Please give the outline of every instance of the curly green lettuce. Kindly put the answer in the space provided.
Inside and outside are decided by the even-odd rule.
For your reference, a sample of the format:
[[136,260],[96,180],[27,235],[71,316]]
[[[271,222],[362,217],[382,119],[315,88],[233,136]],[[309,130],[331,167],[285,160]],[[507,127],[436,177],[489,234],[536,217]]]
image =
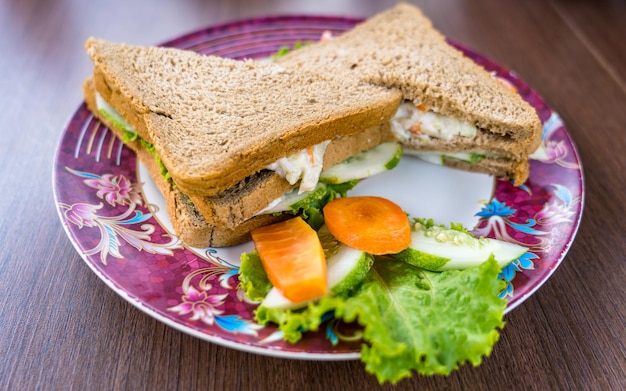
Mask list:
[[347,322],[356,321],[364,327],[363,337],[366,343],[362,347],[361,358],[369,372],[375,374],[380,382],[389,381],[393,383],[410,376],[412,371],[425,375],[441,374],[446,375],[467,361],[476,366],[480,364],[483,356],[488,356],[499,337],[499,331],[504,325],[503,318],[506,302],[497,296],[502,288],[498,275],[500,268],[493,258],[476,268],[442,272],[430,272],[404,263],[385,259],[376,263],[357,293],[348,299],[335,309],[335,316]]

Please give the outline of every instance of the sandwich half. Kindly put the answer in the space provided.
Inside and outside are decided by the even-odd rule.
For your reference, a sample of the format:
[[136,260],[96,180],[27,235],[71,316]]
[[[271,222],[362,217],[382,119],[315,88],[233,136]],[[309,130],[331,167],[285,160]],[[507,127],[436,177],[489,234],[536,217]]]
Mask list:
[[249,230],[286,218],[270,208],[286,195],[320,193],[319,178],[323,170],[393,138],[388,123],[402,99],[398,91],[372,85],[354,78],[345,80],[323,76],[318,73],[249,60],[241,61],[201,55],[188,51],[170,48],[133,46],[89,38],[85,47],[94,63],[94,73],[84,84],[85,99],[90,111],[137,153],[165,197],[169,216],[178,237],[189,245],[199,247],[234,245],[249,240]]
[[445,37],[437,31],[419,9],[409,4],[401,3],[390,10],[380,13],[358,25],[352,30],[326,41],[305,46],[278,59],[278,63],[291,68],[315,70],[334,75],[349,74],[371,84],[402,90],[403,102],[392,120],[393,131],[408,153],[412,153],[431,161],[471,171],[483,172],[510,179],[517,185],[524,183],[529,173],[528,156],[537,149],[541,141],[541,123],[534,109],[514,91],[446,42]]

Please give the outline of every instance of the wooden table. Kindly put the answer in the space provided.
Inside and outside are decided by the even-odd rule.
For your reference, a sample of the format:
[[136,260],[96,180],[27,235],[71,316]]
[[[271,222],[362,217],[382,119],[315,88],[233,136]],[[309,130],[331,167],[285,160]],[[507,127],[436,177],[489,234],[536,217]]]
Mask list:
[[[212,24],[270,14],[327,14],[365,17],[392,6],[394,1],[184,1],[68,1],[5,0],[0,3],[0,173],[0,233],[0,388],[9,390],[168,389],[248,390],[305,389],[345,390],[377,388],[376,378],[367,374],[359,361],[326,362],[279,359],[229,349],[191,337],[147,316],[114,293],[85,265],[63,230],[53,200],[51,181],[52,162],[64,125],[82,100],[81,83],[93,68],[82,47],[89,35],[137,44],[154,44]],[[506,317],[507,324],[491,356],[478,368],[466,366],[446,378],[415,376],[398,384],[398,389],[529,390],[626,390],[626,220],[620,215],[626,211],[626,39],[626,2],[615,0],[591,2],[573,1],[417,0],[418,4],[444,34],[515,71],[561,115],[580,151],[586,182],[585,211],[578,234],[562,265],[543,287]]]

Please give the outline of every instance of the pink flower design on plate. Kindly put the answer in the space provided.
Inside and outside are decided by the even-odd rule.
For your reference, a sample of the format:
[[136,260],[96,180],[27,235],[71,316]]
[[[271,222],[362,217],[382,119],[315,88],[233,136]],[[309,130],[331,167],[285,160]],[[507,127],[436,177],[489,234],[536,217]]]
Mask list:
[[100,198],[105,200],[112,206],[119,205],[141,204],[142,200],[137,186],[127,179],[125,176],[121,175],[105,174],[100,177],[85,179],[84,183],[89,186],[98,190],[96,194]]
[[558,201],[554,201],[545,204],[544,208],[536,215],[536,221],[543,225],[553,225],[565,222],[571,222],[575,214],[573,210],[563,203]]
[[208,325],[214,325],[215,315],[220,315],[224,312],[215,306],[222,305],[228,294],[216,295],[210,295],[205,291],[198,291],[194,286],[189,286],[186,291],[181,303],[173,307],[168,308],[169,311],[175,312],[181,315],[193,314],[193,316],[189,319],[193,321],[199,320]]
[[535,217],[535,220],[542,225],[556,225],[556,224],[572,222],[575,216],[575,208],[580,201],[580,197],[574,197],[567,187],[557,184],[552,185],[555,189],[553,199],[545,204],[541,211],[539,211]]
[[[168,234],[171,240],[167,243],[157,243],[152,241],[152,235],[155,230],[154,225],[145,223],[152,217],[152,213],[144,213],[136,208],[143,203],[138,185],[131,182],[123,175],[106,174],[102,175],[87,172],[79,171],[66,167],[69,172],[83,178],[83,183],[90,187],[98,190],[96,194],[100,199],[104,199],[111,206],[121,205],[126,206],[126,210],[112,216],[98,216],[97,211],[103,208],[103,202],[96,205],[81,203],[72,204],[58,203],[67,222],[77,226],[80,230],[84,227],[93,228],[98,228],[100,232],[100,241],[95,247],[85,251],[86,255],[100,254],[101,261],[105,266],[109,255],[120,259],[124,257],[120,250],[123,240],[138,250],[143,250],[155,254],[172,255],[172,250],[181,248],[180,240],[176,237]],[[133,228],[141,223],[140,230]]]
[[545,145],[545,149],[547,157],[544,161],[547,163],[557,163],[562,160],[567,156],[567,147],[563,141],[556,141],[548,140]]
[[565,141],[553,139],[555,132],[563,127],[563,124],[560,118],[555,112],[550,117],[544,124],[543,139],[542,143],[538,149],[531,154],[530,158],[548,164],[556,164],[565,168],[579,169],[579,165],[575,162],[570,161],[572,157],[568,146]]
[[102,204],[95,205],[83,203],[77,203],[72,205],[60,204],[60,205],[64,210],[63,214],[67,221],[81,228],[84,226],[89,227],[93,227],[97,225],[98,216],[96,211],[102,208]]

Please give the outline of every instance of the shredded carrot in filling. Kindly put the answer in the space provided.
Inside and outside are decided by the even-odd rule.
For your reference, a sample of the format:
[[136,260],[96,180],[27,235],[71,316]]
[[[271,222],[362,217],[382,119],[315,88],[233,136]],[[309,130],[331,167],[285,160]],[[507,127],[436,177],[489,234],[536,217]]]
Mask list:
[[416,135],[422,134],[423,132],[422,130],[419,122],[415,122],[408,130],[409,132]]
[[313,147],[311,146],[310,146],[305,149],[307,150],[310,160],[311,164],[315,164],[315,156],[313,151]]

